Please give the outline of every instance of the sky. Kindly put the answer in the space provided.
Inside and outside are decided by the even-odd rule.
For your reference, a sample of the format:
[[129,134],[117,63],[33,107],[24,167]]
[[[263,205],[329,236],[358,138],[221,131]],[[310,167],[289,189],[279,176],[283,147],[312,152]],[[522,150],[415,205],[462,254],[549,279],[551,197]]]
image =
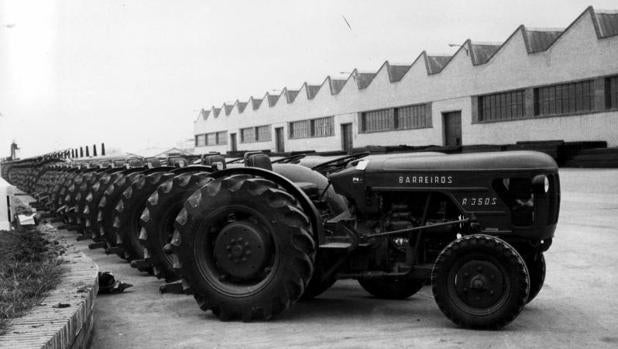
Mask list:
[[530,27],[565,28],[590,4],[597,9],[618,10],[616,0],[533,0],[507,1],[493,0],[437,1],[385,0],[313,1],[105,0],[58,1],[0,0],[0,157],[8,155],[10,143],[15,140],[20,147],[20,157],[27,157],[67,148],[105,142],[107,147],[138,153],[147,148],[175,147],[179,141],[193,138],[193,123],[200,109],[255,97],[262,98],[266,92],[279,93],[283,88],[298,89],[305,82],[320,84],[326,76],[346,76],[355,68],[364,71],[376,71],[384,61],[410,64],[424,50],[432,54],[452,54],[468,38],[478,42],[503,42],[521,23]]

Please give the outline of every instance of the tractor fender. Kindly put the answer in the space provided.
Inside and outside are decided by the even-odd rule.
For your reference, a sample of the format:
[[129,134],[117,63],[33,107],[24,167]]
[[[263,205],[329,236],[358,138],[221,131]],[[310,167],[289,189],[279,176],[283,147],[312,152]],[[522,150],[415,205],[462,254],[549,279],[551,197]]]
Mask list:
[[283,164],[275,163],[273,166],[273,171],[285,177],[294,182],[307,182],[315,184],[321,193],[324,193],[323,196],[332,212],[337,215],[347,210],[347,204],[346,200],[343,196],[336,193],[333,187],[325,176],[318,172],[304,166],[293,164]]
[[321,215],[309,197],[297,186],[289,179],[278,173],[260,168],[254,167],[246,167],[229,168],[212,173],[211,176],[215,179],[233,175],[242,174],[257,176],[264,178],[273,182],[285,189],[290,194],[299,202],[304,212],[308,217],[311,223],[312,231],[316,244],[321,244],[324,240],[324,235]]

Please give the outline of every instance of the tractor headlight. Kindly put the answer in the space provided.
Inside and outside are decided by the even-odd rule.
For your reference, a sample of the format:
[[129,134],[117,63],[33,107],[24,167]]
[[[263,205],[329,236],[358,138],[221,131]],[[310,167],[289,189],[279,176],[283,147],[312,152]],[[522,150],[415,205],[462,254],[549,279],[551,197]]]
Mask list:
[[543,194],[548,192],[549,190],[550,185],[548,177],[544,175],[536,175],[532,180],[532,187],[534,192],[536,193]]

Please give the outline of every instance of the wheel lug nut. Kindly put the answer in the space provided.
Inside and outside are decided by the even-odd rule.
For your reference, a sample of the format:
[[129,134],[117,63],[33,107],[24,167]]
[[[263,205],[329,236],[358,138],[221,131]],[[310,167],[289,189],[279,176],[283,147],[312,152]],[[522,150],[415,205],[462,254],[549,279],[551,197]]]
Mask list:
[[249,244],[250,243],[246,242],[244,244],[245,247],[249,246]]
[[245,255],[248,255],[246,256],[251,255],[252,251],[251,253],[251,250],[247,250],[245,253]]
[[248,260],[247,259],[246,257],[242,257],[241,259],[243,262]]
[[478,272],[482,272],[483,271],[483,267],[482,266],[478,266],[477,269]]
[[489,293],[490,295],[494,295],[495,292],[492,290],[490,290]]

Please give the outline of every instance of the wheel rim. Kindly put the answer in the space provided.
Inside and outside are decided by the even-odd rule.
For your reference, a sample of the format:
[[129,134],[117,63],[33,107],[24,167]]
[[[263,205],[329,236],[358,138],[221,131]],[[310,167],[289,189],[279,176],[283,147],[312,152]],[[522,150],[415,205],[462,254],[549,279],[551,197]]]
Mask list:
[[507,275],[506,269],[496,259],[489,256],[484,256],[476,255],[463,259],[454,266],[449,273],[448,278],[448,289],[449,295],[457,307],[466,312],[479,316],[490,314],[503,306],[507,301],[510,296],[510,281]]
[[243,296],[257,292],[266,286],[273,278],[277,271],[279,260],[272,234],[273,229],[269,222],[257,211],[250,207],[242,205],[234,205],[217,210],[211,214],[204,220],[208,225],[203,224],[199,229],[205,233],[197,234],[196,249],[196,260],[199,271],[209,283],[221,292],[230,296]]

